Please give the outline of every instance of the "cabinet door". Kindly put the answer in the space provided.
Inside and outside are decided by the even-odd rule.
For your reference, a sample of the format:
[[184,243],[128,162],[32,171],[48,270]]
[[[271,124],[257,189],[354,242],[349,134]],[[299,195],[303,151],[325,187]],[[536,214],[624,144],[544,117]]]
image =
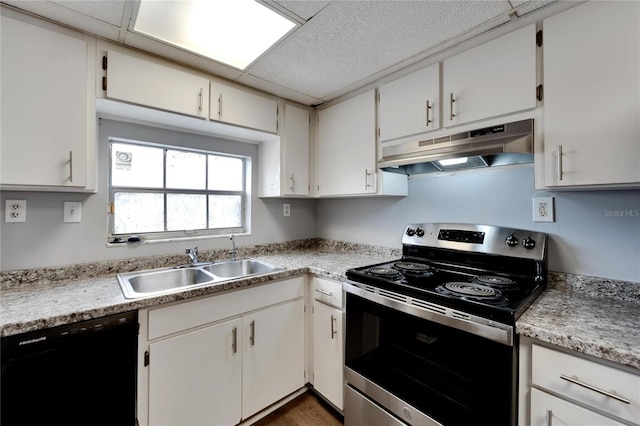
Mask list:
[[149,345],[149,425],[229,425],[239,423],[241,416],[242,320],[237,319],[153,343]]
[[440,128],[440,64],[434,64],[379,87],[379,99],[378,116],[380,141],[388,140],[421,133]]
[[640,3],[620,1],[608,2],[590,1],[544,20],[544,130],[545,186],[559,186],[640,183],[640,127],[638,122],[640,115]]
[[375,92],[371,90],[348,100],[319,111],[318,134],[318,196],[376,193],[376,149],[375,126]]
[[309,124],[310,114],[308,110],[294,106],[290,104],[284,104],[284,119],[283,140],[284,154],[283,158],[284,164],[284,193],[287,195],[309,195]]
[[581,425],[614,426],[623,426],[623,424],[596,413],[590,411],[579,406],[533,388],[531,391],[531,413],[530,426],[576,426]]
[[443,78],[444,82],[443,99],[444,111],[443,124],[447,127],[534,108],[536,107],[536,53],[535,24],[532,24],[449,58],[443,62]]
[[208,79],[153,62],[124,54],[116,51],[108,51],[107,83],[106,96],[110,98],[202,118],[206,118],[208,114],[208,91],[209,83]]
[[343,348],[343,315],[342,311],[314,300],[313,307],[313,385],[316,390],[341,410],[343,409],[343,394],[344,390],[343,367],[344,363]]
[[305,329],[304,300],[295,301],[258,311],[244,317],[244,349],[242,383],[242,418],[245,419],[304,386],[305,382],[304,370],[305,356]]
[[214,81],[210,81],[210,97],[211,101],[210,110],[210,119],[247,127],[273,133],[277,133],[277,120],[278,108],[276,99],[258,95],[251,92]]
[[66,32],[52,30],[5,16],[4,9],[1,21],[1,128],[1,146],[0,185],[37,186],[52,188],[83,188],[93,185],[88,176],[88,163],[92,160],[95,131],[91,117],[95,115],[95,100],[88,93],[89,70],[93,70],[92,60],[88,62],[88,45],[86,39],[71,36]]

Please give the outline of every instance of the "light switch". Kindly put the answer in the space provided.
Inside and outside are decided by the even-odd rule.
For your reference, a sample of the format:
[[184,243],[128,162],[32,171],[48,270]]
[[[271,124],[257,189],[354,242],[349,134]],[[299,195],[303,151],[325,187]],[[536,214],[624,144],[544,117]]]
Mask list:
[[64,202],[64,216],[63,221],[66,223],[77,223],[81,222],[81,202]]

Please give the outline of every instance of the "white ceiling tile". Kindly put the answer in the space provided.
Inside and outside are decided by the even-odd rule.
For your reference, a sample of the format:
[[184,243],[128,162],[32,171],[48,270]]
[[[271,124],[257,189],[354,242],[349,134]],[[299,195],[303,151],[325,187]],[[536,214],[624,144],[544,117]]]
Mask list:
[[125,0],[50,0],[51,2],[63,7],[111,24],[113,25],[120,26],[125,8]]
[[283,86],[292,87],[314,98],[323,98],[406,59],[417,55],[459,34],[509,10],[509,2],[503,1],[334,1],[249,70],[252,75]]

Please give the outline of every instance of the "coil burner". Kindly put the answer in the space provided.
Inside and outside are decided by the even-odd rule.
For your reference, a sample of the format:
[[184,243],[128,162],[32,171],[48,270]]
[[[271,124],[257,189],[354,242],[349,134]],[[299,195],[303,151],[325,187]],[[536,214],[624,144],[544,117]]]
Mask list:
[[468,300],[480,302],[498,306],[507,304],[508,302],[507,298],[498,290],[488,286],[469,282],[448,282],[436,288],[439,293],[451,296],[456,296]]
[[492,276],[487,275],[483,276],[477,276],[472,279],[472,282],[478,284],[488,286],[492,288],[498,289],[502,291],[513,290],[517,290],[518,288],[516,281],[505,277],[499,276]]
[[368,270],[371,274],[376,276],[390,278],[399,275],[399,272],[396,270],[391,268],[381,267],[373,267]]

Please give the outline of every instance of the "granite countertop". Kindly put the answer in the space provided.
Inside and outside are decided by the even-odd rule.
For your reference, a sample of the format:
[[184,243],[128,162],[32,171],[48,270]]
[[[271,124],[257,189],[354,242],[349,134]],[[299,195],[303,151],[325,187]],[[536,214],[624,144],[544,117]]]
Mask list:
[[[190,289],[166,295],[137,299],[125,299],[116,279],[116,273],[170,266],[179,263],[183,258],[168,257],[159,259],[134,260],[116,264],[105,262],[99,264],[37,271],[19,271],[2,274],[2,293],[0,299],[0,336],[7,336],[79,321],[252,286],[293,276],[309,273],[341,281],[346,281],[345,271],[351,268],[385,262],[402,256],[399,250],[332,242],[308,242],[261,247],[239,252],[240,256],[252,257],[287,268],[283,271]],[[550,272],[548,287],[535,302],[516,322],[516,332],[520,335],[640,370],[640,284]],[[220,253],[212,252],[203,261],[224,258]]]
[[640,283],[618,282],[602,279],[582,277],[568,274],[550,273],[548,287],[535,302],[516,322],[516,331],[520,335],[626,366],[640,369]]
[[276,253],[252,255],[252,257],[286,268],[284,271],[229,281],[202,287],[188,289],[170,294],[138,299],[125,299],[116,278],[116,273],[90,277],[57,280],[52,282],[48,280],[36,281],[21,285],[4,286],[0,298],[0,336],[7,336],[109,315],[163,304],[250,286],[298,275],[309,273],[341,281],[346,281],[345,271],[350,268],[383,262],[387,260],[400,257],[396,252],[359,254],[347,251],[324,251],[320,249],[298,249]]

